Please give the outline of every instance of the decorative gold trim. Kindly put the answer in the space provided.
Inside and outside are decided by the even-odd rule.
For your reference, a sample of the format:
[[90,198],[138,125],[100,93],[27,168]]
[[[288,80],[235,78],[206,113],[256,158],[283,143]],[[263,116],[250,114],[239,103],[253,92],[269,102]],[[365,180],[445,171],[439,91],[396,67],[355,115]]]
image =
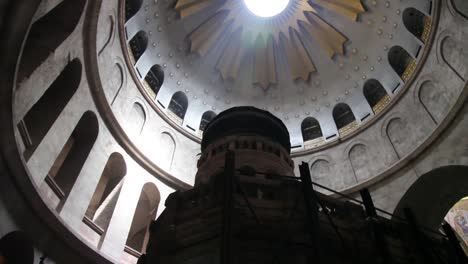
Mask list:
[[411,60],[408,64],[406,68],[401,77],[404,82],[406,83],[410,78],[413,74],[416,68],[417,64],[415,59],[413,58],[411,58]]
[[429,38],[432,27],[432,22],[430,17],[425,17],[424,22],[424,29],[422,34],[421,37],[422,42],[427,43],[427,42]]
[[176,114],[169,110],[167,110],[166,113],[169,118],[174,122],[180,126],[182,126],[183,122],[183,120],[178,116]]
[[304,142],[304,148],[307,149],[311,149],[319,146],[325,144],[325,141],[323,137],[318,137],[320,138],[317,138],[310,140]]
[[390,104],[391,98],[388,94],[381,98],[381,100],[372,108],[375,115],[381,112],[384,108]]
[[344,137],[350,134],[350,133],[358,128],[358,124],[356,120],[339,129],[339,133],[340,137]]

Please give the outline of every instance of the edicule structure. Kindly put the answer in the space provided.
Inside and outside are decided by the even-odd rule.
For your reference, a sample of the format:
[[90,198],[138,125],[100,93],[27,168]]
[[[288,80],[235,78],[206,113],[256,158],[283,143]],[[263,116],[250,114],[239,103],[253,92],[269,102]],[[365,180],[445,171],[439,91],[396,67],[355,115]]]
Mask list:
[[418,227],[408,207],[404,221],[392,221],[378,215],[367,189],[361,191],[364,208],[355,199],[343,200],[329,197],[313,190],[308,163],[300,164],[300,177],[293,176],[293,162],[290,157],[289,133],[282,122],[268,112],[251,107],[237,107],[222,112],[208,124],[203,134],[202,153],[198,163],[198,171],[194,188],[190,190],[171,194],[166,201],[166,208],[159,218],[151,224],[147,254],[140,257],[139,264],[172,263],[176,264],[195,263],[299,263],[374,263],[467,263],[467,259],[448,225],[444,226],[448,238],[440,233]]

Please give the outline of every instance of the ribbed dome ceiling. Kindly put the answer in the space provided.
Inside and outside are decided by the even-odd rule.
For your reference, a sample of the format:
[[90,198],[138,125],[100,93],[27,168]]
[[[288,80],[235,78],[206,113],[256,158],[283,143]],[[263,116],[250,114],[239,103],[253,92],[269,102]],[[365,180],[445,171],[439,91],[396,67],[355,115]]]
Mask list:
[[[248,10],[243,1],[231,0],[166,0],[147,3],[133,0],[127,0],[125,29],[130,53],[137,73],[154,106],[168,115],[175,125],[180,125],[185,132],[200,135],[196,128],[188,129],[182,125],[186,110],[202,114],[208,111],[217,113],[233,106],[251,105],[270,111],[284,121],[294,136],[294,131],[302,130],[304,141],[320,137],[319,141],[310,146],[315,147],[337,138],[346,136],[384,110],[411,79],[416,69],[431,31],[431,2],[426,0],[403,1],[359,0],[291,0],[284,11],[270,18],[258,17]],[[313,138],[304,135],[304,122],[309,117],[313,118],[313,124],[319,124],[320,133]],[[170,101],[169,105],[161,104],[163,100]]]

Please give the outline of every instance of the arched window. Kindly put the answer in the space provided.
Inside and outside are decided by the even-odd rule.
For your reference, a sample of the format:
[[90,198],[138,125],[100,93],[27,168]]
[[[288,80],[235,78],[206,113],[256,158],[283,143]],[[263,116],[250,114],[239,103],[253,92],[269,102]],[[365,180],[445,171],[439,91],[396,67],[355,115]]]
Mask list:
[[30,29],[27,40],[26,40],[18,73],[18,79],[19,81],[30,76],[30,75],[50,54],[54,52],[59,45],[73,32],[78,23],[85,6],[86,0],[74,0],[72,1],[62,1],[55,7],[45,15],[35,22]]
[[10,263],[33,264],[34,262],[34,249],[32,241],[27,237],[26,233],[19,231],[14,231],[7,234],[0,239],[0,263]]
[[374,79],[370,79],[364,84],[363,93],[370,106],[371,106],[375,114],[379,112],[387,105],[386,102],[389,102],[389,97],[386,91],[382,85],[379,81]]
[[136,63],[145,51],[147,49],[148,43],[148,37],[146,32],[144,31],[139,31],[130,41],[130,48],[132,52],[134,63]]
[[168,107],[168,110],[172,113],[178,118],[179,118],[181,122],[184,118],[187,110],[188,105],[188,101],[187,97],[184,93],[179,91],[174,94],[171,99],[170,103]]
[[125,0],[125,21],[127,21],[137,13],[140,9],[142,5],[143,0]]
[[79,86],[82,74],[82,65],[78,59],[74,59],[66,66],[60,74],[35,104],[32,106],[18,125],[18,128],[22,137],[25,147],[24,156],[27,161],[30,158],[36,149],[74,94]]
[[[99,129],[96,115],[93,112],[89,111],[84,113],[56,159],[47,176],[49,182],[55,183],[54,189],[63,203],[72,189],[89,154],[97,138]],[[61,202],[56,210],[60,211],[63,204]]]
[[85,215],[89,220],[93,222],[103,230],[106,230],[110,221],[121,189],[123,177],[126,175],[127,170],[125,161],[121,154],[117,153],[113,153],[109,158],[103,171],[100,179],[96,187],[95,191],[89,204]]
[[302,136],[304,142],[312,140],[317,138],[321,138],[323,136],[319,122],[314,118],[310,117],[306,117],[308,118],[304,119],[301,125]]
[[158,146],[160,146],[160,149],[158,150],[159,158],[159,166],[167,171],[171,170],[174,159],[174,156],[176,149],[177,146],[173,136],[171,134],[167,132],[162,132],[159,137]]
[[202,131],[204,131],[209,122],[217,115],[212,111],[206,111],[202,116],[201,121],[199,126],[199,130]]
[[333,117],[337,127],[339,131],[340,136],[344,136],[348,134],[350,131],[354,129],[356,124],[356,120],[355,117],[350,108],[347,104],[341,103],[335,106],[333,110]]
[[430,18],[418,10],[414,8],[406,8],[403,13],[403,22],[406,28],[415,36],[422,41],[426,42],[429,35],[431,23],[430,25]]
[[458,13],[460,15],[466,19],[468,19],[468,5],[467,5],[465,0],[453,0],[452,3],[454,8]]
[[127,239],[126,245],[131,248],[139,252],[143,252],[146,248],[146,245],[149,237],[148,230],[149,225],[151,221],[155,219],[157,212],[158,207],[160,200],[160,195],[158,190],[156,186],[152,183],[146,183],[142,189],[132,222],[130,230]]
[[397,74],[401,77],[404,82],[408,81],[410,77],[414,70],[416,63],[415,59],[405,50],[399,46],[395,46],[390,49],[388,55],[388,59],[391,66]]
[[152,66],[145,78],[146,83],[149,87],[152,94],[151,94],[153,98],[157,98],[156,97],[164,81],[164,73],[163,69],[160,65],[156,64],[157,65]]

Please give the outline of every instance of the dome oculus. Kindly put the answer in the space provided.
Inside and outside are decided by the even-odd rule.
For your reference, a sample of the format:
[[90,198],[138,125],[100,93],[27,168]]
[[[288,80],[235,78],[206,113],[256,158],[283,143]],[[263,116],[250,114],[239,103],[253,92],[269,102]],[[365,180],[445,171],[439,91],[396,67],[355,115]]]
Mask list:
[[[209,15],[203,14],[205,20],[189,34],[190,51],[204,57],[218,44],[227,40],[228,44],[224,45],[223,50],[220,54],[215,67],[220,73],[224,80],[237,78],[241,68],[246,67],[244,57],[253,54],[253,59],[246,63],[253,63],[254,75],[251,83],[266,90],[273,84],[278,83],[276,53],[286,53],[282,57],[286,58],[289,66],[289,73],[292,80],[301,79],[305,81],[309,79],[310,74],[317,71],[311,56],[303,43],[306,37],[311,37],[317,41],[319,47],[330,59],[336,54],[344,55],[344,45],[348,38],[334,27],[331,22],[322,17],[320,10],[327,9],[347,18],[355,23],[359,14],[366,12],[360,0],[314,0],[313,4],[307,0],[244,0],[244,2],[236,0],[226,0],[221,2],[214,0],[177,0],[175,7],[182,19],[211,10]],[[272,15],[276,12],[278,13],[268,19],[259,19],[245,10],[246,6],[252,13],[261,12]]]
[[275,16],[281,13],[287,6],[289,2],[289,0],[244,0],[244,2],[247,7],[253,14],[257,16],[266,18]]

